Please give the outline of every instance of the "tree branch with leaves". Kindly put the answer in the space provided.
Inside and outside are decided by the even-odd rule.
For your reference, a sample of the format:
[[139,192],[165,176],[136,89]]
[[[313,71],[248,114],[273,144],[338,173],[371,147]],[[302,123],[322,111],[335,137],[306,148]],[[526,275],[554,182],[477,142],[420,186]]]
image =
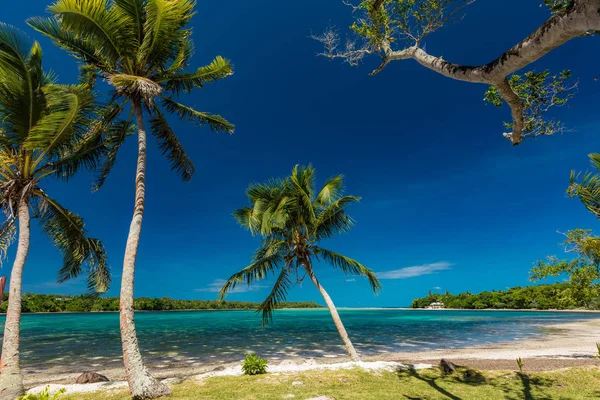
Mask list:
[[503,134],[514,145],[519,144],[526,138],[553,134],[565,130],[551,121],[545,121],[542,116],[553,107],[563,105],[570,97],[567,93],[576,86],[566,82],[566,72],[559,75],[561,92],[556,93],[555,100],[545,103],[547,107],[535,108],[540,103],[527,98],[525,94],[535,92],[542,98],[548,98],[546,93],[558,89],[553,79],[539,79],[550,77],[544,72],[537,74],[529,72],[523,75],[512,75],[568,41],[600,30],[600,0],[544,0],[552,15],[549,19],[528,36],[487,64],[472,66],[459,65],[427,53],[423,45],[424,39],[434,32],[463,17],[463,9],[476,0],[362,0],[355,5],[349,4],[352,8],[354,21],[350,28],[351,38],[343,44],[338,31],[334,28],[328,28],[323,34],[311,36],[324,45],[324,51],[319,54],[330,59],[340,59],[354,66],[359,65],[366,56],[379,55],[383,61],[372,75],[379,73],[392,62],[410,59],[435,72],[452,79],[489,85],[495,99],[494,104],[500,106],[505,103],[511,108],[512,122],[504,125],[511,130]]

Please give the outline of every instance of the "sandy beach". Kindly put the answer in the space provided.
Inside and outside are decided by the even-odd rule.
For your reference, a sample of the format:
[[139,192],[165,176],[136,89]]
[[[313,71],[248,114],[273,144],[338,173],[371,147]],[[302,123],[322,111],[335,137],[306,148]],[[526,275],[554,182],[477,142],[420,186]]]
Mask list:
[[[457,364],[480,369],[502,369],[513,370],[517,369],[516,358],[522,358],[525,369],[531,371],[550,370],[578,366],[600,366],[596,342],[600,342],[600,320],[590,320],[543,326],[548,331],[544,337],[521,340],[490,345],[456,349],[444,349],[442,345],[438,350],[415,352],[388,353],[363,358],[369,368],[385,368],[398,363],[424,365],[430,364],[436,365],[442,357],[451,360]],[[172,366],[162,369],[153,369],[156,377],[180,379],[184,377],[202,376],[225,373],[236,374],[240,363],[208,363],[201,367]],[[347,358],[292,358],[276,363],[271,363],[272,367],[281,372],[290,372],[318,368],[346,368],[349,364]],[[29,370],[24,369],[26,387],[34,387],[50,383],[61,384],[72,384],[82,371]],[[104,374],[114,382],[124,381],[124,371],[120,368],[104,369],[100,368],[95,371]]]

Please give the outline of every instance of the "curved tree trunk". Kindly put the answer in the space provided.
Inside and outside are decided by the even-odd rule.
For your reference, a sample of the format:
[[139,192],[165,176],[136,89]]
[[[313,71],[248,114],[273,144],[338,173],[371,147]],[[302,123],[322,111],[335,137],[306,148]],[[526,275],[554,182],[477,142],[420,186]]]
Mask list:
[[352,361],[359,362],[360,358],[353,345],[347,333],[335,306],[332,300],[324,288],[323,288],[314,274],[310,266],[305,266],[307,273],[321,294],[325,301],[330,312],[335,325],[341,337],[347,352],[352,360]]
[[28,253],[30,244],[30,219],[27,201],[22,199],[19,204],[18,218],[19,220],[19,233],[18,246],[15,260],[11,271],[8,306],[7,310],[2,348],[2,353],[0,361],[0,400],[12,400],[20,396],[24,393],[23,381],[20,366],[19,353],[20,331],[22,284],[22,276],[24,267]]
[[146,135],[141,105],[139,101],[133,101],[138,129],[138,157],[135,186],[136,192],[133,218],[131,223],[125,252],[120,295],[120,325],[124,365],[127,379],[131,393],[134,399],[141,399],[154,398],[170,394],[171,390],[164,384],[152,376],[145,366],[139,349],[134,320],[134,276],[136,259],[140,238],[144,209],[145,193],[146,147]]

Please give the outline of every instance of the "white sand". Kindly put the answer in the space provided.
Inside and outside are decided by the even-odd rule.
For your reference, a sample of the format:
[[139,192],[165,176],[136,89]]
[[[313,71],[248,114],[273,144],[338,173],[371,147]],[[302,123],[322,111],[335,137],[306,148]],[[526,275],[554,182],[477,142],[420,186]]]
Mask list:
[[[361,368],[368,371],[393,371],[401,367],[407,367],[418,369],[431,368],[432,364],[413,364],[409,365],[396,362],[383,361],[367,362],[350,362],[327,364],[320,364],[313,360],[307,360],[299,365],[289,361],[283,361],[281,364],[268,367],[268,373],[294,373],[312,370],[336,370],[357,368]],[[79,393],[86,393],[109,390],[122,389],[127,387],[127,382],[121,381],[116,382],[104,382],[88,384],[71,384],[67,385],[55,384],[49,385],[52,394],[64,388],[68,394]],[[219,376],[238,376],[243,374],[241,366],[236,366],[223,369],[220,371],[214,371],[193,376],[189,378],[200,381],[207,378]],[[30,389],[26,392],[36,394],[42,391],[47,385],[42,385]],[[183,379],[175,378],[169,378],[162,381],[168,383],[174,383],[181,382]]]

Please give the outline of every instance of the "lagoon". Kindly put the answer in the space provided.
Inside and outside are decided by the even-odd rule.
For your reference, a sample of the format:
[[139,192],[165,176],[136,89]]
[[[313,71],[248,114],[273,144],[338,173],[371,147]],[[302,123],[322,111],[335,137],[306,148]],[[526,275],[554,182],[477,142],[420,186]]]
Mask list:
[[[260,316],[253,311],[212,311],[140,312],[136,314],[137,331],[142,351],[150,367],[165,368],[180,366],[194,367],[206,363],[222,363],[240,360],[248,350],[274,361],[299,357],[329,358],[344,356],[345,352],[328,311],[321,309],[280,310],[275,313],[273,323],[263,328]],[[600,314],[575,312],[490,311],[379,309],[341,309],[340,314],[358,351],[371,356],[407,351],[414,352],[437,349],[451,349],[538,337],[548,333],[548,325],[592,319],[600,320]],[[121,349],[118,313],[74,313],[70,314],[23,314],[21,346],[22,367],[31,371],[55,368],[69,370],[119,367],[121,363]],[[4,317],[0,317],[0,333],[3,329]]]

